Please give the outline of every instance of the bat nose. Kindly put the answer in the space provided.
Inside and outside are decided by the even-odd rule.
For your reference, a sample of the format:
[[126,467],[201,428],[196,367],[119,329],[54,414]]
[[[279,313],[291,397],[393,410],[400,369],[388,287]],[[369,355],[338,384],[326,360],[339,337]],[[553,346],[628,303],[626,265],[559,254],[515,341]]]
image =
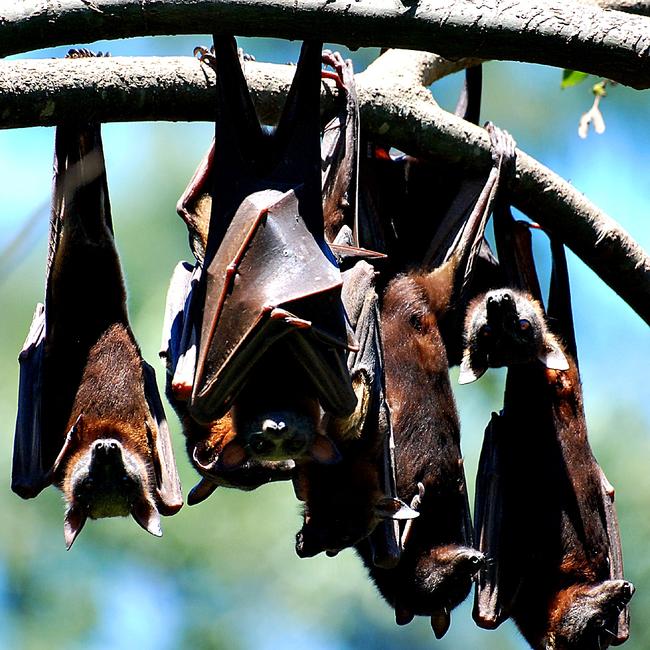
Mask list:
[[93,452],[96,454],[113,455],[119,451],[119,446],[116,441],[108,440],[98,440],[93,445]]
[[287,424],[283,421],[276,421],[272,419],[266,419],[262,424],[262,433],[276,437],[284,436],[287,430]]
[[311,545],[308,540],[303,533],[303,531],[299,531],[296,535],[296,544],[295,546],[296,554],[301,558],[313,557],[318,554],[321,550],[315,548],[313,542]]

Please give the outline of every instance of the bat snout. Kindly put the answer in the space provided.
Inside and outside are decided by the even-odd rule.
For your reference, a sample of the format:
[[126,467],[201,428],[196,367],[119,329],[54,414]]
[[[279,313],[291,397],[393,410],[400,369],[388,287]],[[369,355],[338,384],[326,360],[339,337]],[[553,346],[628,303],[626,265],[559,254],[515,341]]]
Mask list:
[[284,435],[287,430],[287,424],[283,421],[278,421],[271,419],[266,419],[262,424],[262,433],[267,436],[274,437],[280,437]]
[[122,445],[115,440],[109,439],[101,439],[96,441],[92,444],[91,461],[92,463],[99,462],[111,462],[121,461],[122,457]]
[[268,419],[263,423],[260,431],[250,435],[248,446],[254,456],[269,459],[289,459],[301,456],[305,453],[312,437],[309,433],[282,421],[278,422]]
[[117,441],[113,440],[98,440],[93,443],[93,450],[97,453],[111,454],[117,452],[121,446]]

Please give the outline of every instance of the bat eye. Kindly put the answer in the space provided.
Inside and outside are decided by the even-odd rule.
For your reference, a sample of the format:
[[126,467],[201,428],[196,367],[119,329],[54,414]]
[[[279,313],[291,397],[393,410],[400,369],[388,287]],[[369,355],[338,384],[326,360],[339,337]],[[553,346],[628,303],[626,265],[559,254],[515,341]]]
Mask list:
[[520,321],[519,319],[519,326],[522,331],[524,331],[528,330],[531,326],[531,324],[529,320],[525,319],[521,319]]
[[493,330],[492,332],[492,327],[486,324],[481,329],[480,333],[482,337],[488,338],[492,336]]
[[419,314],[412,314],[409,319],[409,323],[412,328],[419,332],[423,331],[422,330],[422,320]]
[[261,436],[256,436],[254,440],[251,441],[250,445],[252,449],[256,454],[260,454],[269,453],[274,446],[272,442],[268,440]]

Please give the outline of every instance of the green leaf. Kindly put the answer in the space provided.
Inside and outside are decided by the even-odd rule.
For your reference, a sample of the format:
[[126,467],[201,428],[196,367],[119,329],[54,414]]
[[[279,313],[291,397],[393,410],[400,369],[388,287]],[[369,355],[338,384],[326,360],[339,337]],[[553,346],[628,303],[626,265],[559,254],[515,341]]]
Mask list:
[[562,89],[570,87],[577,85],[582,82],[588,77],[588,73],[587,73],[565,69],[564,68],[562,81],[561,86]]

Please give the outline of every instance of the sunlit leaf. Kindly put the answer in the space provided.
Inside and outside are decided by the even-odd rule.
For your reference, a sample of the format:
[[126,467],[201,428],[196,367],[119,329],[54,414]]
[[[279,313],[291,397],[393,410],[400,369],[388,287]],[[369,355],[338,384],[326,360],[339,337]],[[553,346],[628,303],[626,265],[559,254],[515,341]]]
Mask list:
[[562,89],[570,87],[577,85],[582,82],[588,77],[587,73],[565,69],[563,71],[563,76],[561,86]]

